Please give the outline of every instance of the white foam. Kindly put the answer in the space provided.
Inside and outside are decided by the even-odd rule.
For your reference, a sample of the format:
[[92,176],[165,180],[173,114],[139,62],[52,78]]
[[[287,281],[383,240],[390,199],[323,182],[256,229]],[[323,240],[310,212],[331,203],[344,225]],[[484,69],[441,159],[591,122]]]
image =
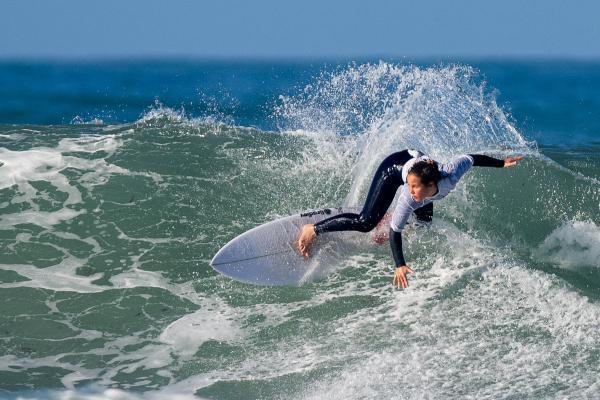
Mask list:
[[214,304],[212,305],[208,302],[204,302],[201,309],[191,314],[186,315],[170,324],[163,332],[160,336],[160,340],[169,345],[170,349],[185,358],[189,358],[194,355],[202,343],[206,342],[207,340],[230,341],[239,336],[241,331],[235,324],[233,315],[228,315],[232,310],[222,304]]
[[160,126],[166,123],[172,125],[181,125],[192,128],[201,128],[201,130],[194,133],[199,137],[203,137],[207,135],[205,129],[209,126],[213,128],[211,132],[218,132],[221,128],[225,128],[234,124],[233,119],[220,112],[215,107],[209,106],[212,108],[213,114],[209,116],[199,117],[193,117],[187,114],[183,107],[177,110],[163,105],[160,101],[156,101],[153,107],[146,112],[141,118],[136,121],[136,124],[151,126]]
[[64,183],[64,178],[59,177],[58,169],[64,168],[64,161],[60,152],[52,149],[35,149],[23,151],[12,151],[4,148],[0,148],[0,160],[3,164],[0,176],[0,189],[2,189],[27,182],[29,180],[42,180],[53,181],[57,179]]
[[0,228],[7,229],[5,228],[21,224],[31,223],[48,229],[52,226],[64,221],[70,220],[78,216],[86,213],[85,209],[77,211],[69,208],[63,208],[54,212],[32,211],[25,211],[18,213],[8,214],[0,216]]
[[[25,223],[33,223],[47,228],[83,214],[85,210],[76,210],[70,206],[81,203],[82,199],[81,193],[77,187],[71,184],[62,171],[67,168],[76,168],[87,172],[82,177],[80,183],[92,185],[104,181],[107,175],[115,173],[125,174],[129,171],[108,163],[103,159],[85,159],[63,154],[70,152],[78,152],[95,153],[102,150],[112,155],[121,145],[123,141],[114,135],[90,135],[76,138],[62,139],[56,148],[41,147],[22,151],[12,151],[5,148],[0,148],[0,190],[15,186],[18,192],[9,202],[13,204],[22,203],[28,203],[29,209],[18,213],[4,214],[0,219],[0,226],[5,227]],[[68,195],[61,209],[57,211],[40,211],[39,207],[34,200],[38,197],[47,198],[47,194],[40,192],[29,183],[34,181],[47,181],[59,191]]]
[[119,135],[83,135],[75,138],[65,138],[61,139],[56,150],[60,152],[79,152],[94,153],[100,151],[104,151],[112,154],[121,146],[123,142]]
[[191,394],[179,393],[168,390],[156,391],[149,391],[142,394],[118,389],[109,389],[92,386],[86,389],[58,390],[47,390],[25,394],[18,395],[17,400],[39,400],[43,399],[54,400],[146,400],[162,400],[166,399],[179,400],[202,400],[202,398]]
[[71,256],[66,258],[56,265],[44,268],[38,268],[32,265],[22,264],[0,264],[0,269],[7,270],[11,270],[28,279],[27,281],[10,283],[4,283],[0,284],[0,288],[19,287],[25,287],[40,288],[58,291],[69,291],[83,293],[101,292],[112,288],[99,286],[91,283],[94,279],[98,279],[103,275],[99,273],[88,276],[79,276],[75,274],[75,269],[85,263]]
[[592,221],[568,221],[553,231],[538,247],[534,252],[534,255],[542,259],[568,268],[585,267],[600,267],[600,227]]
[[0,269],[13,271],[28,279],[27,281],[8,283],[0,283],[0,288],[19,287],[28,287],[46,289],[56,291],[65,291],[83,293],[94,293],[117,289],[129,289],[139,287],[151,287],[160,288],[193,301],[194,296],[189,296],[193,291],[185,285],[170,284],[159,272],[141,270],[134,265],[132,269],[113,276],[109,280],[112,286],[101,286],[93,283],[93,281],[100,278],[104,275],[100,272],[87,276],[76,275],[77,268],[87,265],[89,258],[78,258],[69,254],[65,251],[65,257],[58,263],[49,267],[41,268],[25,264],[0,264]]
[[[589,397],[599,389],[597,378],[600,367],[589,363],[589,351],[600,345],[600,308],[551,275],[528,269],[511,262],[501,250],[490,247],[442,222],[438,228],[418,234],[421,247],[434,241],[438,253],[445,256],[414,260],[416,276],[411,277],[409,289],[396,293],[383,305],[334,322],[339,328],[332,340],[351,341],[351,356],[340,362],[343,368],[320,378],[297,398],[349,398],[497,398],[498,394],[529,397],[541,392],[565,397]],[[372,337],[376,350],[356,339]],[[351,284],[350,292],[365,293],[364,289]],[[563,389],[547,389],[552,382]],[[408,233],[406,249],[414,239]],[[447,243],[437,237],[437,233],[444,234]],[[323,361],[324,353],[318,352],[317,358]]]
[[76,116],[71,120],[71,124],[76,125],[103,125],[104,123],[103,119],[97,118],[90,118],[86,119],[80,116]]
[[389,345],[378,351],[370,351],[366,357],[349,360],[341,372],[325,377],[298,397],[303,398],[330,398],[334,399],[357,398],[371,399],[382,398],[497,398],[499,394],[512,397],[537,397],[536,393],[546,393],[550,396],[584,398],[597,392],[600,367],[587,362],[589,352],[600,344],[600,330],[597,322],[600,318],[600,308],[550,276],[513,265],[511,268],[495,268],[484,271],[479,279],[461,289],[455,296],[438,297],[427,307],[415,309],[402,302],[399,306],[409,327],[408,332],[388,332],[392,337]]

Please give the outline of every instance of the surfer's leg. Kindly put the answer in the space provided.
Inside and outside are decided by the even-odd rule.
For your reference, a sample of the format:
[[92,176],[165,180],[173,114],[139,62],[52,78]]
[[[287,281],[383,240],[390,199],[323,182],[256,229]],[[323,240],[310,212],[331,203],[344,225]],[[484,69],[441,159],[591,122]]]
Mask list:
[[315,224],[314,229],[317,235],[327,232],[340,231],[354,231],[367,232],[373,229],[385,214],[391,203],[400,184],[394,179],[388,176],[382,176],[373,183],[370,193],[360,214],[352,213],[345,213],[334,216],[319,222]]
[[401,166],[412,157],[406,150],[388,156],[379,166],[372,181],[364,206],[360,214],[350,213],[339,214],[319,222],[315,225],[314,229],[317,235],[325,232],[340,231],[354,231],[367,232],[372,230],[383,217],[391,204],[393,200],[398,187],[402,185],[401,170]]
[[414,156],[407,150],[403,150],[387,157],[379,166],[372,181],[363,209],[360,214],[350,213],[339,214],[314,224],[307,224],[302,227],[298,241],[298,247],[302,255],[308,258],[311,245],[317,235],[325,232],[340,231],[354,231],[367,232],[372,230],[383,217],[393,200],[398,187],[403,184],[400,167]]

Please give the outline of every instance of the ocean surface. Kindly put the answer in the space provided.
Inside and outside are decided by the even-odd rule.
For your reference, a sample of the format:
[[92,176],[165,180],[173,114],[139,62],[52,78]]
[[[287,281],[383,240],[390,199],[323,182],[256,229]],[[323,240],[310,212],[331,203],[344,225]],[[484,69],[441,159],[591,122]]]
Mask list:
[[[100,399],[324,399],[517,399],[600,398],[600,61],[507,61],[463,60],[409,62],[401,60],[275,61],[116,60],[87,62],[1,61],[0,71],[0,398]],[[281,216],[323,207],[361,206],[378,163],[389,153],[406,148],[418,148],[442,162],[464,153],[481,153],[499,157],[524,154],[525,159],[513,169],[473,168],[449,197],[435,204],[434,224],[429,228],[409,227],[404,236],[405,255],[415,272],[406,291],[392,288],[393,263],[388,245],[376,245],[366,233],[353,254],[342,255],[329,276],[297,287],[260,287],[235,282],[214,272],[208,263],[221,246],[248,229]]]

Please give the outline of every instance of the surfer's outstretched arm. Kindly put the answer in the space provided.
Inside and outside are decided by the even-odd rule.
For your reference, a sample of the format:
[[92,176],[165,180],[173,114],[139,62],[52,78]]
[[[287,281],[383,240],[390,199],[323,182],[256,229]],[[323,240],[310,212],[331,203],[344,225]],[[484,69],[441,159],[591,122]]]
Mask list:
[[524,156],[516,156],[514,157],[509,157],[505,159],[504,158],[504,163],[503,167],[506,168],[512,167],[516,165],[517,165],[518,162],[524,158]]
[[525,157],[521,156],[509,157],[503,160],[494,158],[489,156],[476,154],[468,154],[473,160],[473,166],[493,167],[500,168],[507,168],[515,166],[518,162]]

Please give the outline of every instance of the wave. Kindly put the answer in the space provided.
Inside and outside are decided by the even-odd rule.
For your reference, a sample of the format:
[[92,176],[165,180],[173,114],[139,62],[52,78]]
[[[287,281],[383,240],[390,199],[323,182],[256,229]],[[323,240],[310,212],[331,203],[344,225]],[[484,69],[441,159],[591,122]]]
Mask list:
[[[514,128],[474,69],[464,66],[437,67],[424,69],[380,63],[355,66],[332,73],[324,74],[294,97],[282,97],[274,117],[279,120],[280,131],[270,132],[229,124],[216,118],[197,118],[157,103],[135,123],[102,127],[102,133],[87,133],[86,129],[97,131],[98,127],[75,125],[54,135],[31,138],[42,145],[28,147],[22,138],[28,133],[18,129],[6,136],[17,138],[21,150],[2,149],[3,171],[0,188],[16,194],[6,206],[0,221],[8,228],[23,223],[33,223],[46,228],[77,219],[90,210],[83,199],[99,186],[110,188],[119,178],[146,181],[166,202],[169,194],[166,188],[177,188],[185,199],[190,195],[184,191],[215,183],[216,191],[220,182],[238,182],[226,187],[229,199],[245,199],[248,215],[239,216],[249,227],[262,221],[306,209],[328,206],[360,206],[378,162],[393,151],[409,147],[421,149],[442,161],[465,152],[484,152],[499,156],[518,153],[529,155],[519,168],[508,171],[474,170],[448,199],[436,206],[436,216],[455,222],[463,229],[475,229],[478,235],[490,237],[499,245],[506,242],[539,259],[539,251],[549,250],[540,244],[565,239],[560,228],[566,219],[581,218],[597,223],[599,191],[595,186],[577,181],[581,176],[545,156]],[[32,182],[48,182],[56,193],[66,193],[68,197],[52,209],[40,207],[39,190]],[[137,205],[135,190],[125,190],[126,196],[98,197],[100,205],[115,197],[121,206]],[[15,204],[21,204],[19,213],[6,213]],[[68,170],[79,171],[74,180],[69,178]],[[178,184],[191,179],[192,187]]]
[[[592,181],[553,161],[515,129],[475,70],[463,65],[422,69],[381,63],[354,66],[322,75],[295,96],[282,97],[273,116],[279,128],[274,132],[239,126],[219,118],[197,118],[157,103],[135,122],[118,125],[77,124],[58,127],[2,127],[0,134],[0,239],[5,247],[0,264],[0,290],[7,299],[1,313],[11,324],[0,357],[0,370],[14,378],[11,394],[32,387],[63,386],[71,391],[48,392],[48,397],[79,396],[137,398],[138,390],[158,399],[171,393],[229,398],[242,392],[248,397],[394,397],[399,377],[419,371],[417,379],[401,381],[410,397],[456,397],[468,394],[491,399],[500,392],[529,397],[560,395],[577,398],[594,392],[599,367],[591,352],[599,345],[596,322],[600,313],[595,295],[584,288],[595,284],[560,275],[555,264],[575,272],[597,267],[600,191]],[[444,161],[460,153],[527,154],[526,160],[513,170],[473,169],[449,197],[435,206],[435,222],[430,229],[406,229],[405,249],[417,271],[407,291],[392,291],[389,248],[368,246],[359,254],[349,255],[332,275],[299,288],[252,288],[214,274],[208,263],[220,246],[243,231],[275,217],[322,206],[360,205],[376,165],[390,152],[414,146]],[[30,380],[41,366],[54,373],[48,379]],[[344,383],[338,392],[331,391],[333,381]],[[101,389],[76,390],[90,383]]]

